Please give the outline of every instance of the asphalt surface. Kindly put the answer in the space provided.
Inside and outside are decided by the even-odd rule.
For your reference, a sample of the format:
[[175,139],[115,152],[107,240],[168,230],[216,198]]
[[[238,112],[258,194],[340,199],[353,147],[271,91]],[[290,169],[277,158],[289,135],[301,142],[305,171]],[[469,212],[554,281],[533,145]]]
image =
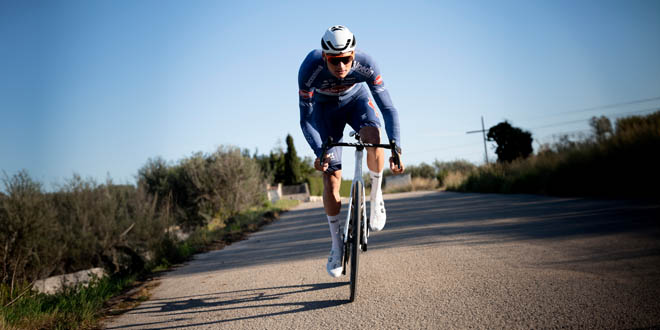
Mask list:
[[456,328],[489,329],[572,328],[626,329],[660,327],[660,205],[651,203],[517,195],[464,194],[443,192],[390,195],[385,197],[388,219],[384,231],[371,234],[368,252],[361,255],[357,302],[349,303],[348,275],[335,280],[326,274],[325,265],[330,246],[328,225],[319,204],[304,204],[246,240],[217,251],[199,255],[191,262],[163,276],[151,299],[123,315],[105,322],[106,329],[434,329]]

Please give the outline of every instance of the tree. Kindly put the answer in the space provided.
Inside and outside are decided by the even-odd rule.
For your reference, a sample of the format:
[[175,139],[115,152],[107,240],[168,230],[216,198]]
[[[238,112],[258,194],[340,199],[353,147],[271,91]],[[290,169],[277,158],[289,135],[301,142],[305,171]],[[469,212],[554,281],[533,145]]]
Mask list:
[[259,165],[262,172],[269,183],[282,183],[286,185],[291,185],[300,184],[307,181],[307,178],[314,173],[313,160],[308,157],[302,159],[298,156],[291,136],[287,135],[286,141],[287,145],[286,153],[281,145],[281,139],[278,139],[276,146],[268,155],[259,155],[255,154],[253,157]]
[[284,176],[283,180],[285,185],[289,185],[300,184],[303,180],[301,169],[301,160],[297,155],[293,141],[293,139],[289,133],[286,138],[287,150],[284,156]]
[[487,135],[488,141],[494,141],[498,144],[495,152],[498,156],[498,163],[509,162],[521,157],[526,158],[533,152],[531,133],[522,130],[522,129],[511,126],[507,120],[490,128]]
[[613,131],[611,123],[608,117],[604,116],[597,117],[595,116],[591,118],[589,123],[592,129],[593,135],[597,142],[601,142],[613,134]]

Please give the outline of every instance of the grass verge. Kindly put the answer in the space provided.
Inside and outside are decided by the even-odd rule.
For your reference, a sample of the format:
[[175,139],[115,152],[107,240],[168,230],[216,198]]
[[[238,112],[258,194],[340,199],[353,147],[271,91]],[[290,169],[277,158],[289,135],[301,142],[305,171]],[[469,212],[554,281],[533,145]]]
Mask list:
[[[320,176],[311,176],[307,178],[307,182],[309,186],[310,191],[310,195],[315,196],[323,196],[323,178]],[[350,189],[352,181],[350,180],[345,180],[343,178],[340,187],[340,197],[349,197],[350,193]]]
[[96,280],[87,287],[73,287],[54,295],[48,295],[30,291],[30,285],[26,283],[13,290],[6,286],[0,286],[0,329],[97,329],[102,317],[120,314],[149,298],[149,290],[156,285],[150,280],[154,273],[166,270],[176,264],[187,260],[195,253],[218,249],[245,238],[248,233],[256,231],[262,226],[276,220],[281,213],[296,206],[299,201],[281,200],[273,204],[269,203],[245,211],[219,225],[217,220],[206,227],[198,229],[182,242],[165,242],[159,258],[150,264],[143,270],[136,270],[135,274],[115,276]]
[[436,190],[439,184],[437,179],[433,179],[421,177],[413,177],[411,180],[411,185],[403,187],[399,187],[394,189],[384,189],[383,192],[385,194],[406,192],[419,191],[429,191]]

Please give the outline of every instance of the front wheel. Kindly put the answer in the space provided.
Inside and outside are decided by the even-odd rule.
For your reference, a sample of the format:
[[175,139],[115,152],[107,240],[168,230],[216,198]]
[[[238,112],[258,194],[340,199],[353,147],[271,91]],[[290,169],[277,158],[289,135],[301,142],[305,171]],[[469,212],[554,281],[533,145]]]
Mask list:
[[360,182],[356,182],[353,188],[352,206],[349,232],[350,252],[351,254],[349,259],[351,267],[350,278],[350,301],[352,302],[355,300],[357,293],[358,267],[359,263],[360,245],[362,216],[362,185]]

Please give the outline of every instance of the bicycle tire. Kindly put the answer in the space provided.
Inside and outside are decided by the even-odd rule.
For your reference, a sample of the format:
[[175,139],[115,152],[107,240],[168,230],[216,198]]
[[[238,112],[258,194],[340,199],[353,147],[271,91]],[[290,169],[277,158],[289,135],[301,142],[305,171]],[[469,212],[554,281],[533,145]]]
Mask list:
[[362,190],[363,188],[360,182],[356,182],[353,189],[353,193],[351,217],[351,226],[350,230],[352,235],[349,240],[351,245],[350,251],[351,255],[349,259],[351,268],[350,277],[350,302],[354,301],[357,295],[357,291],[358,271],[361,234],[360,230],[362,219]]

